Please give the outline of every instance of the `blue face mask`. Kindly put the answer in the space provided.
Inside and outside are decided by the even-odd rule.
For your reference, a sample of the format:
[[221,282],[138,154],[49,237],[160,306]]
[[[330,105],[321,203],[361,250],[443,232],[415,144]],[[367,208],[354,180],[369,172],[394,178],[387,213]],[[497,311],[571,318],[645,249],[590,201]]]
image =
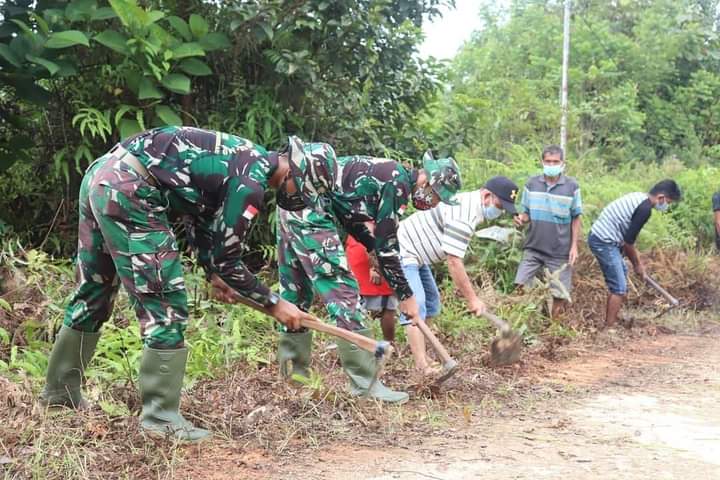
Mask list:
[[483,206],[482,210],[483,212],[483,216],[485,220],[493,220],[497,218],[502,214],[503,210],[499,209],[493,203],[489,206]]
[[556,177],[560,175],[563,171],[563,165],[543,165],[543,174],[549,177]]
[[668,210],[669,206],[670,205],[666,202],[662,202],[664,203],[657,203],[655,206],[656,209],[661,212],[665,212]]

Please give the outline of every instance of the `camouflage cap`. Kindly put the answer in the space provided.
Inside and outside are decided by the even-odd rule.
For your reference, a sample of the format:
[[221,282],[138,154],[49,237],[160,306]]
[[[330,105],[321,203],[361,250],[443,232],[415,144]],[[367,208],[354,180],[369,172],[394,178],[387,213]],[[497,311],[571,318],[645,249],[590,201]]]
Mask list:
[[337,173],[337,161],[335,152],[332,146],[326,143],[305,143],[296,136],[291,136],[288,141],[289,149],[289,162],[292,176],[303,201],[307,206],[312,208],[316,207],[320,196],[333,190]]
[[452,157],[438,159],[434,159],[431,153],[428,150],[423,157],[423,167],[428,177],[430,185],[435,193],[439,196],[441,201],[454,206],[458,203],[451,199],[461,188],[462,185],[459,167]]

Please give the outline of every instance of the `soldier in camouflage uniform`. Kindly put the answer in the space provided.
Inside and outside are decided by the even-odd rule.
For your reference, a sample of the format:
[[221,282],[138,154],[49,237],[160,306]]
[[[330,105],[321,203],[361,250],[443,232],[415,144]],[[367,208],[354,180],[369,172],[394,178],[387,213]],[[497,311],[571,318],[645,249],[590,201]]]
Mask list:
[[[401,269],[397,232],[399,219],[411,198],[416,208],[427,209],[442,201],[448,202],[461,185],[458,167],[452,159],[426,160],[422,170],[407,170],[396,161],[362,156],[339,157],[335,187],[323,200],[315,203],[316,208],[304,208],[304,203],[297,197],[293,205],[288,202],[278,207],[278,258],[282,297],[308,311],[315,295],[319,295],[338,327],[369,335],[359,304],[359,287],[348,266],[339,232],[349,233],[362,243],[379,264],[380,269],[401,302],[401,309],[414,318],[418,318],[418,305]],[[344,369],[350,378],[351,392],[356,395],[367,395],[383,401],[400,403],[409,399],[406,393],[391,390],[378,381],[367,391],[374,372],[373,355],[345,341],[338,340],[338,349]],[[282,327],[278,356],[281,372],[287,376],[296,373],[307,377],[310,359],[312,332],[305,330],[298,331]],[[364,226],[369,220],[376,224],[374,235]]]
[[[143,406],[140,424],[151,433],[170,434],[181,440],[198,440],[208,436],[210,432],[195,427],[179,413],[180,395],[187,357],[184,339],[188,311],[181,259],[169,219],[171,215],[190,216],[194,221],[194,243],[198,251],[198,259],[210,278],[217,279],[229,289],[268,308],[279,322],[298,329],[301,319],[309,316],[268,289],[241,262],[243,242],[251,221],[262,207],[265,189],[280,187],[280,191],[302,195],[308,202],[316,197],[287,180],[291,175],[288,156],[272,152],[234,135],[186,127],[164,127],[138,134],[124,141],[92,164],[84,176],[79,195],[80,220],[77,262],[78,286],[67,309],[63,325],[56,339],[49,361],[46,386],[41,396],[42,404],[80,408],[86,405],[81,394],[83,371],[93,355],[102,324],[109,319],[120,283],[124,286],[137,313],[144,345],[140,369],[139,383]],[[312,165],[303,155],[311,150],[315,156],[326,155],[335,162],[333,149],[327,144],[305,144],[294,138],[297,160]]]

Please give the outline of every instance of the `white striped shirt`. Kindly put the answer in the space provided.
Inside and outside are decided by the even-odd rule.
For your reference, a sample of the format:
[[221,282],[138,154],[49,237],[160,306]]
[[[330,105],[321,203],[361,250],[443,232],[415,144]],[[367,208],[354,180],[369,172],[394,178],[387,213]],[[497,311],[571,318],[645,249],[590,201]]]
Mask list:
[[482,204],[480,190],[458,193],[453,199],[459,203],[455,206],[443,203],[429,210],[417,212],[399,223],[398,236],[402,261],[406,265],[431,264],[445,259],[447,255],[451,255],[463,258],[477,225],[483,221]]
[[648,193],[634,192],[625,195],[615,200],[606,206],[591,227],[591,232],[602,241],[620,246],[624,243],[626,233],[631,223],[632,216],[640,204],[648,199]]

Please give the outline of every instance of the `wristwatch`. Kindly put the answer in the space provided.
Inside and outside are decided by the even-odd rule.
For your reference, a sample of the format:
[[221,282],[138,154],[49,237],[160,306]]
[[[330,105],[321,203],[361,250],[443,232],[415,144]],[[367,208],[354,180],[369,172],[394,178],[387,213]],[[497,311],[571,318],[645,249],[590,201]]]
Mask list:
[[268,297],[265,305],[264,306],[269,309],[271,309],[276,305],[277,305],[280,299],[279,295],[278,295],[274,292],[271,291],[269,297]]

